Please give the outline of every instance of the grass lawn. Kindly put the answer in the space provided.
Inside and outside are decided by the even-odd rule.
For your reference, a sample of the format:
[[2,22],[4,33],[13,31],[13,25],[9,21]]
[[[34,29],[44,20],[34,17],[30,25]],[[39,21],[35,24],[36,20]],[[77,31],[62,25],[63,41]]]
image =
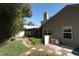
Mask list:
[[27,51],[25,50],[28,50],[28,48],[22,44],[23,43],[19,40],[13,40],[15,41],[11,41],[6,43],[6,42],[0,45],[0,56],[18,56],[22,53]]
[[31,56],[47,56],[47,53],[46,52],[42,52],[35,50],[34,51],[33,50],[31,54],[28,55]]
[[51,54],[49,54],[45,51],[40,51],[34,50],[34,52],[33,50],[31,54],[28,55],[31,56],[56,56],[56,54],[55,53]]

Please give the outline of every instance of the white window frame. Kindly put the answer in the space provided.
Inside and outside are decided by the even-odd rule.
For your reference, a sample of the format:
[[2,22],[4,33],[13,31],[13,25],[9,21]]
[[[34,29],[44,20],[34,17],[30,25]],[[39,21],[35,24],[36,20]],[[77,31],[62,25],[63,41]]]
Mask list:
[[46,30],[47,36],[50,32],[49,31],[51,30],[51,36],[52,34],[52,29],[50,28],[48,28],[44,30],[44,34]]
[[[62,26],[62,37],[63,39],[67,39],[69,38],[64,38],[63,33],[71,33],[71,41],[73,39],[72,28],[72,26]],[[71,31],[72,32],[64,32],[64,29],[69,29],[70,27]]]

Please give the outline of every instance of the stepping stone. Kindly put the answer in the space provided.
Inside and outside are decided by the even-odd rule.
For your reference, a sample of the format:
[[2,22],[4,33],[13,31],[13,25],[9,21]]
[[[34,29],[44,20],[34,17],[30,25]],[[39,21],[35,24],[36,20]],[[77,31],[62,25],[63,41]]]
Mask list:
[[67,55],[65,50],[55,50],[55,52],[56,54],[61,56],[64,55],[66,56]]
[[27,44],[24,45],[30,48],[31,46]]
[[28,55],[32,52],[30,51],[28,51],[24,54]]
[[62,52],[60,51],[56,51],[54,52],[58,55],[62,55]]
[[40,48],[39,47],[38,51],[44,51],[44,49]]
[[67,53],[67,56],[77,56],[71,53]]
[[58,47],[58,46],[54,49],[59,50],[63,50],[63,48],[62,47]]
[[52,54],[53,52],[53,50],[47,50],[48,53]]
[[27,47],[31,48],[31,46],[27,45]]
[[30,48],[33,50],[34,50],[38,49],[35,47]]

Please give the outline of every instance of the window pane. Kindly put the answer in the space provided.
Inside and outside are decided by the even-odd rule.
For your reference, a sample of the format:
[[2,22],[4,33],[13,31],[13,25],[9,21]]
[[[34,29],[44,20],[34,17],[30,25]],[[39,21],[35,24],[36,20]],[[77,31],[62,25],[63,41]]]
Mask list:
[[72,26],[63,26],[63,29],[72,29]]
[[45,30],[44,33],[44,35],[47,35],[47,30]]
[[63,37],[69,39],[71,39],[71,33],[63,33]]
[[48,35],[52,35],[52,33],[50,32],[52,32],[50,28],[48,31]]
[[71,29],[64,29],[64,32],[71,32]]
[[47,34],[50,35],[51,35],[51,31],[50,33]]
[[45,35],[47,35],[46,31],[44,34]]

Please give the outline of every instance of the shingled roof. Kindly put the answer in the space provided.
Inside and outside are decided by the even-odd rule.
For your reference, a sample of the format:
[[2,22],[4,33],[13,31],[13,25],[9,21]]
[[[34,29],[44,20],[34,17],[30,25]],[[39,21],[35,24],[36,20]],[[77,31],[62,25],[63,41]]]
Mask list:
[[44,26],[46,23],[51,22],[56,19],[54,18],[57,16],[65,10],[73,8],[78,8],[79,6],[79,4],[69,4],[71,5],[67,5],[63,8],[57,13],[53,16],[48,19],[49,20],[40,26]]

